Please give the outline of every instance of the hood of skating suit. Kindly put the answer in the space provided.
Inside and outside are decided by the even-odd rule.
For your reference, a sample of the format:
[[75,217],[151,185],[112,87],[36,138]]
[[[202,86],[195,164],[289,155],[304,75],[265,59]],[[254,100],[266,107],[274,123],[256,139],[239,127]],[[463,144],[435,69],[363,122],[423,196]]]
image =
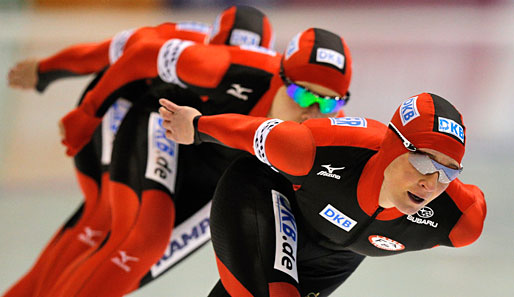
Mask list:
[[[401,104],[392,117],[391,122],[405,138],[418,148],[425,148],[432,149],[447,155],[461,164],[465,149],[466,136],[462,116],[454,106],[442,97],[428,93],[422,93],[408,99]],[[394,159],[408,151],[399,137],[390,127],[386,133],[378,153],[370,159],[364,170],[358,189],[359,205],[369,214],[374,212],[378,206],[378,197],[382,183],[385,169]],[[393,208],[384,211],[378,218],[389,219],[403,215],[397,209]]]
[[293,81],[303,81],[317,84],[330,89],[336,92],[341,96],[346,95],[348,91],[352,74],[352,61],[350,51],[343,38],[331,32],[317,28],[310,28],[297,34],[289,43],[284,53],[283,64],[284,75]]
[[274,46],[274,33],[270,22],[267,16],[259,10],[253,7],[241,5],[235,5],[226,9],[218,15],[212,29],[209,42],[211,44],[221,44],[237,46],[237,45],[258,46],[264,47],[272,50]]
[[[303,81],[317,84],[337,92],[341,96],[347,95],[352,73],[352,61],[348,47],[342,37],[323,29],[315,28],[310,28],[296,34],[290,41],[284,52],[280,68],[280,75],[275,75],[271,83],[269,97],[265,100],[261,100],[254,110],[264,110],[268,111],[271,106],[273,98],[278,90],[284,83],[280,77],[282,75],[292,81]],[[257,115],[257,113],[251,113],[251,115]],[[265,105],[267,108],[260,108]]]

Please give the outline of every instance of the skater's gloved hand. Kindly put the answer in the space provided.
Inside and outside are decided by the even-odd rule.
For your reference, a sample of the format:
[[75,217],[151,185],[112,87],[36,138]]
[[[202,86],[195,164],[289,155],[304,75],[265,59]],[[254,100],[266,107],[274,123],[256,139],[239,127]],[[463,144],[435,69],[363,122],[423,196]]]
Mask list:
[[91,116],[80,109],[76,108],[61,119],[59,125],[62,141],[62,143],[67,147],[66,154],[69,156],[74,156],[90,141],[95,130],[99,125],[103,119]]

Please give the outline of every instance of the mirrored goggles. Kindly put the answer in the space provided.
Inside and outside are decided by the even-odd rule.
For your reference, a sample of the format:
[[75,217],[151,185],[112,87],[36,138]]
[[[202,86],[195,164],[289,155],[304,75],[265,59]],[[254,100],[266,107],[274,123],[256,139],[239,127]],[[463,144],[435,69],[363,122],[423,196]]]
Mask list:
[[322,96],[317,94],[302,86],[298,85],[294,83],[290,83],[287,87],[286,91],[289,97],[293,99],[300,107],[305,108],[310,106],[315,103],[318,103],[321,113],[325,114],[337,112],[346,104],[349,99],[349,93],[344,97],[334,97]]
[[424,175],[432,174],[438,171],[438,181],[441,183],[449,183],[458,177],[458,175],[462,172],[463,168],[461,165],[458,169],[448,167],[434,160],[428,155],[420,151],[409,141],[408,141],[392,123],[389,123],[389,128],[393,130],[397,136],[401,139],[404,145],[410,152],[408,159],[412,166],[419,172]]
[[333,113],[339,111],[342,107],[346,105],[349,100],[350,96],[349,91],[344,97],[336,96],[324,96],[310,90],[304,87],[294,83],[293,81],[286,77],[282,68],[280,72],[280,76],[284,83],[286,87],[286,91],[289,97],[295,101],[300,107],[305,108],[310,106],[316,102],[319,106],[320,112],[324,114]]
[[408,159],[412,166],[419,172],[424,175],[432,174],[438,171],[438,181],[441,183],[449,183],[458,177],[462,170],[462,167],[458,169],[451,168],[441,164],[431,158],[426,154],[418,152],[409,153]]

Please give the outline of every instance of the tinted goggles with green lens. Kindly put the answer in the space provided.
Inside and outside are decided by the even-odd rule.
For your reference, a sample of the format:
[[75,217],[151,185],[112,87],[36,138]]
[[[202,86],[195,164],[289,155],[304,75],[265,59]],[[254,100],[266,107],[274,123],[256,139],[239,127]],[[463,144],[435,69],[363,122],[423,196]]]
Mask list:
[[286,91],[289,97],[295,101],[300,107],[305,108],[310,106],[315,103],[318,103],[319,107],[321,113],[325,114],[337,112],[339,110],[349,101],[350,93],[348,92],[344,97],[334,96],[324,96],[316,93],[302,86],[296,84],[285,76],[283,69],[282,68],[280,75],[283,81],[286,86]]
[[458,175],[462,172],[463,168],[461,165],[458,169],[448,167],[434,160],[428,155],[420,151],[409,141],[408,141],[392,123],[389,123],[389,128],[393,130],[397,136],[401,139],[405,147],[411,152],[408,157],[410,164],[419,172],[424,175],[431,174],[438,172],[438,181],[441,183],[449,183],[458,177]]

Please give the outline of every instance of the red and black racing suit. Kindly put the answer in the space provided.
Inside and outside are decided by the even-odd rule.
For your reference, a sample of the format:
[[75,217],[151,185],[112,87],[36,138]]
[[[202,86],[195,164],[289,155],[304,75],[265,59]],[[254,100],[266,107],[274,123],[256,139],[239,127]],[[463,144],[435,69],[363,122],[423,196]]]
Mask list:
[[[138,45],[128,50],[113,66],[108,69],[99,83],[86,97],[81,105],[63,119],[67,132],[67,143],[73,152],[80,147],[81,137],[88,137],[81,131],[94,129],[103,113],[109,106],[109,96],[124,85],[143,80],[152,80],[152,91],[137,100],[123,120],[114,143],[110,171],[111,206],[113,218],[113,224],[110,239],[73,274],[74,283],[83,283],[80,287],[68,288],[56,296],[90,296],[112,290],[104,285],[107,280],[116,287],[125,286],[128,291],[157,277],[198,248],[209,239],[208,218],[210,203],[216,184],[222,172],[238,152],[210,144],[198,146],[180,146],[166,139],[160,116],[157,112],[159,97],[166,97],[178,103],[195,106],[207,114],[213,114],[230,112],[265,116],[277,91],[283,84],[279,74],[281,55],[266,49],[195,44],[184,40],[173,39],[166,42],[150,42]],[[122,252],[139,260],[128,263],[130,269],[120,269],[119,264],[112,261]],[[91,275],[87,280],[83,278],[84,272]],[[94,274],[89,273],[91,267],[96,267]],[[133,282],[140,279],[146,273],[139,284]],[[220,291],[224,291],[221,286],[216,286]]]
[[[74,156],[77,178],[84,194],[84,200],[75,212],[51,239],[29,272],[10,288],[3,296],[45,296],[54,285],[57,279],[64,280],[76,264],[85,256],[96,249],[108,235],[111,224],[111,216],[109,202],[104,189],[101,185],[109,179],[108,171],[114,135],[123,117],[134,101],[148,90],[147,82],[141,81],[120,88],[107,99],[112,103],[101,126],[95,130],[92,140]],[[164,23],[154,27],[145,27],[120,32],[111,39],[96,43],[79,44],[67,48],[54,55],[39,61],[38,66],[36,90],[42,92],[53,82],[61,78],[84,75],[95,74],[94,78],[85,89],[79,101],[79,105],[87,92],[94,88],[107,68],[118,60],[126,49],[144,40],[166,40],[170,38],[181,38],[197,42],[205,42],[210,25],[196,22],[179,22],[177,23]]]
[[378,161],[385,152],[379,149],[387,131],[385,125],[373,120],[362,118],[339,118],[313,119],[300,124],[272,119],[251,117],[240,115],[199,116],[195,120],[196,141],[219,143],[249,152],[257,157],[243,157],[230,166],[219,181],[213,201],[211,213],[211,233],[222,283],[232,296],[328,296],[351,274],[365,256],[385,256],[442,246],[459,247],[470,244],[480,236],[486,212],[486,208],[483,194],[477,186],[464,184],[458,179],[452,182],[444,193],[413,215],[405,215],[394,208],[384,209],[377,204],[385,166]]

